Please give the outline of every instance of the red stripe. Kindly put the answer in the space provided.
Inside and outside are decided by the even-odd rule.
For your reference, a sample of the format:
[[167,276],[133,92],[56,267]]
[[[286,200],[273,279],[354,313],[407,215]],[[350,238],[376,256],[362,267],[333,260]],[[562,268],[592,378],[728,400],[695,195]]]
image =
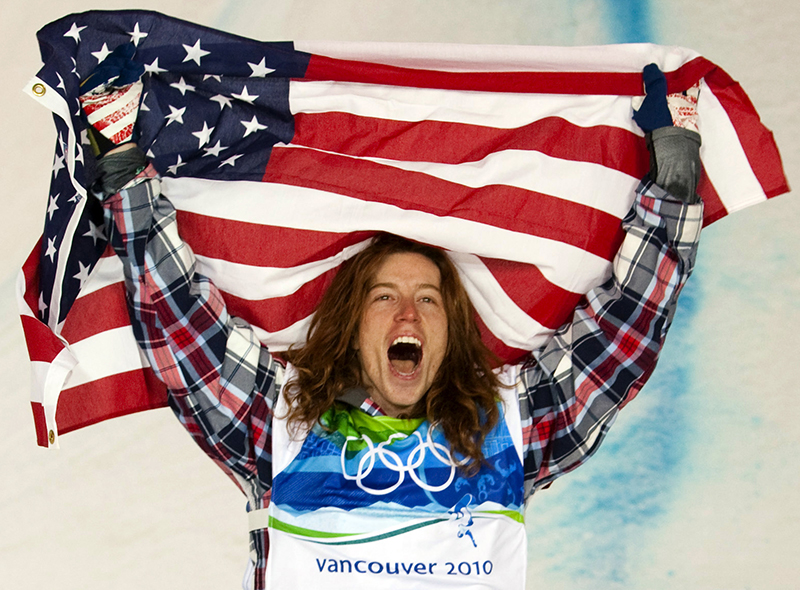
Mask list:
[[[549,72],[451,72],[410,68],[312,55],[305,74],[304,80],[324,80],[400,86],[470,91],[592,95],[627,95],[631,96],[643,94],[641,72],[571,72],[567,71]],[[666,73],[670,92],[685,91],[712,68],[713,64],[701,58],[696,58],[675,71]]]
[[723,70],[715,66],[713,70],[706,76],[706,80],[714,95],[721,103],[738,135],[739,141],[747,157],[748,161],[768,199],[790,191],[783,169],[780,156],[772,133],[760,121],[758,114],[741,86]]
[[62,391],[58,403],[57,415],[60,435],[101,421],[141,411],[162,407],[167,404],[167,393],[166,386],[158,380],[151,368],[146,368],[113,375]]
[[[131,325],[126,301],[124,286],[120,279],[120,282],[112,284],[80,298],[75,301],[65,321],[61,335],[71,343],[75,343],[105,331]],[[98,315],[97,311],[102,309],[102,313]]]
[[329,286],[338,269],[335,268],[306,283],[297,292],[285,297],[279,297],[261,300],[246,300],[227,293],[223,294],[229,313],[234,316],[243,318],[250,323],[270,332],[274,332],[288,327],[296,322],[304,319],[311,314]]
[[537,151],[549,156],[566,160],[596,163],[640,179],[648,170],[649,162],[643,138],[626,130],[610,126],[581,127],[558,117],[547,117],[517,128],[505,129],[458,123],[425,120],[412,122],[389,120],[338,112],[309,114],[300,113],[295,116],[295,133],[292,144],[357,156],[383,158],[401,161],[419,161],[452,164],[479,161],[493,153],[509,149]]
[[[547,328],[555,330],[569,320],[575,307],[583,295],[565,290],[548,281],[537,267],[523,263],[494,259],[480,258],[508,296],[528,315]],[[620,230],[620,240],[624,233]]]
[[486,326],[480,316],[476,314],[476,319],[481,335],[482,340],[488,347],[498,358],[501,364],[513,364],[522,360],[530,352],[507,346],[504,342],[497,338]]
[[49,327],[38,320],[29,316],[21,316],[21,321],[28,350],[29,357],[31,361],[44,362],[52,362],[64,347],[63,343],[50,331]]
[[569,244],[609,260],[613,257],[620,220],[614,216],[595,209],[539,193],[503,185],[471,188],[420,173],[406,171],[372,162],[298,148],[274,148],[263,181],[304,187],[335,193],[363,200],[380,202],[406,209],[473,221]]
[[[374,232],[337,233],[295,229],[222,219],[194,213],[179,211],[177,217],[181,235],[196,254],[242,264],[283,268],[289,268],[325,259],[339,253],[345,248],[369,238]],[[221,241],[220,236],[226,237]]]
[[37,441],[37,445],[43,447],[49,447],[48,437],[49,433],[46,424],[46,422],[43,405],[37,402],[31,402]]

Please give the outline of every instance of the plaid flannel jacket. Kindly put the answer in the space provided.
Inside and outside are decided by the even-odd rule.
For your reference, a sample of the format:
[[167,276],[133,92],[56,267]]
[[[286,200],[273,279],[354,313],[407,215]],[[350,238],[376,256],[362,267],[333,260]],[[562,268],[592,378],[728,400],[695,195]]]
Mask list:
[[[170,390],[170,406],[200,446],[236,481],[248,497],[248,511],[267,506],[271,487],[271,429],[274,405],[283,380],[283,367],[262,347],[246,322],[228,315],[223,299],[209,279],[194,271],[195,261],[190,248],[179,238],[173,206],[160,195],[160,183],[153,168],[148,167],[116,194],[105,199],[104,204],[113,247],[122,261],[135,334],[152,367]],[[692,269],[702,221],[702,205],[687,205],[674,201],[658,186],[646,181],[639,186],[635,203],[622,223],[627,235],[613,265],[613,275],[605,284],[588,293],[570,323],[560,328],[545,349],[534,351],[527,362],[515,367],[522,418],[526,496],[583,463],[597,448],[621,407],[636,395],[653,370],[675,309],[678,295]],[[250,533],[255,588],[264,588],[268,536],[265,529]],[[359,407],[373,415],[382,411],[367,397]]]

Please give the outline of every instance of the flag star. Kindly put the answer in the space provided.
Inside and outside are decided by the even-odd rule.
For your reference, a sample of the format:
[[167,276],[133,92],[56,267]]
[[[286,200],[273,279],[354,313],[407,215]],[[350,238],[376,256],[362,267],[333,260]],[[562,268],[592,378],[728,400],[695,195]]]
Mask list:
[[181,77],[179,82],[170,84],[170,86],[175,88],[179,90],[184,97],[186,92],[186,91],[190,91],[194,92],[196,90],[195,86],[190,85],[186,83],[183,77]]
[[102,47],[99,51],[90,53],[97,59],[99,63],[103,62],[112,52],[108,48],[107,44],[104,42]]
[[52,169],[53,177],[56,178],[60,170],[64,168],[64,157],[62,156],[56,155],[55,158]]
[[225,96],[220,94],[218,94],[210,98],[211,101],[219,102],[220,106],[220,110],[222,110],[226,107],[232,107],[232,102],[231,98]]
[[72,277],[80,280],[80,288],[82,289],[86,281],[88,280],[90,271],[90,266],[86,266],[81,262],[79,260],[79,272]]
[[74,21],[70,29],[70,30],[63,35],[65,37],[72,37],[77,43],[81,41],[80,31],[84,30],[87,26],[78,27]]
[[143,65],[146,73],[154,74],[158,74],[162,72],[167,72],[167,70],[159,67],[158,63],[159,59],[157,56],[152,63]]
[[61,76],[57,71],[56,74],[59,80],[59,85],[58,83],[57,88],[62,88],[66,93],[66,90],[63,78]]
[[215,79],[216,81],[221,83],[221,76],[219,75],[205,74],[203,78],[203,82],[209,79]]
[[140,112],[149,112],[150,108],[147,106],[145,102],[148,96],[148,92],[145,92],[141,100],[139,110],[140,108]]
[[176,122],[183,124],[183,115],[186,110],[186,106],[179,109],[176,108],[171,105],[168,105],[171,112],[165,117],[168,121],[166,125],[169,126],[171,123]]
[[192,60],[199,66],[201,65],[201,58],[211,53],[208,51],[202,50],[200,45],[200,41],[198,38],[194,46],[190,46],[182,44],[187,54],[183,61],[184,62]]
[[48,307],[44,300],[44,298],[43,293],[40,293],[40,295],[38,305],[39,313],[42,314]]
[[80,143],[83,145],[89,145],[90,143],[88,132],[88,128],[85,128],[81,130],[80,139]]
[[218,157],[221,151],[225,150],[229,146],[222,146],[221,141],[217,141],[216,145],[212,147],[205,148],[203,157],[209,156]]
[[97,239],[106,239],[102,229],[102,226],[94,224],[89,219],[89,231],[84,234],[83,233],[83,237],[91,237],[95,246],[97,243]]
[[197,132],[193,132],[192,135],[198,138],[199,142],[198,149],[210,142],[210,137],[216,127],[208,127],[205,121],[203,123],[203,129]]
[[49,257],[52,264],[54,262],[54,258],[57,253],[57,250],[55,246],[55,237],[46,239],[48,243],[47,245],[47,249],[45,253],[45,256]]
[[138,21],[135,25],[134,30],[127,33],[131,36],[131,40],[137,48],[140,40],[148,36],[148,33],[144,32],[141,32],[139,26]]
[[76,193],[67,201],[73,203],[77,203],[80,199],[81,198],[79,194],[77,193]]
[[241,153],[236,155],[232,156],[221,163],[218,168],[220,168],[226,165],[231,165],[229,166],[235,167],[235,163],[238,158],[242,157]]
[[83,164],[84,163],[83,150],[82,146],[78,143],[76,146],[76,152],[75,161]]
[[73,68],[71,71],[71,73],[73,73],[78,77],[80,78],[80,74],[77,71],[77,63],[74,57],[70,57],[73,62]]
[[146,152],[146,156],[151,159],[155,159],[155,155],[151,148]]
[[177,172],[180,167],[185,165],[186,163],[182,161],[182,159],[180,155],[178,155],[177,162],[173,165],[168,167],[167,172],[174,175],[177,175]]
[[49,220],[52,220],[53,213],[59,208],[56,202],[60,194],[56,194],[55,196],[51,196],[47,212],[48,214]]
[[246,137],[252,133],[265,129],[268,127],[259,123],[255,114],[250,121],[240,121],[245,127],[245,132],[243,137]]
[[265,58],[261,58],[263,59],[257,64],[255,64],[248,62],[248,66],[250,66],[252,73],[250,77],[265,77],[266,75],[275,71],[274,69],[266,67],[265,62]]
[[257,99],[259,95],[251,95],[248,93],[246,85],[243,88],[243,89],[241,94],[232,94],[233,97],[237,99],[252,104],[256,98]]

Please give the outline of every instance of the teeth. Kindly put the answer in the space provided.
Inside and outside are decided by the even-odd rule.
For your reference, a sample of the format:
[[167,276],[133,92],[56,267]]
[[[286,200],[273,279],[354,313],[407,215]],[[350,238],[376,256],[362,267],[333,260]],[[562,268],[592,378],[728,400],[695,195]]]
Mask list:
[[416,338],[412,336],[402,336],[397,338],[392,342],[392,346],[398,344],[414,344],[417,348],[421,348],[421,342]]

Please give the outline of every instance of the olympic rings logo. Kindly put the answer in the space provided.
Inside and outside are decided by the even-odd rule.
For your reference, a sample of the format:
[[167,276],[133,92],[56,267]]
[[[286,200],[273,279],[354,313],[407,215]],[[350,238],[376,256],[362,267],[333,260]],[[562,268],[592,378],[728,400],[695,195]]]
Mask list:
[[[341,452],[341,461],[342,473],[346,480],[355,481],[359,488],[372,495],[386,495],[397,489],[404,481],[407,474],[421,489],[432,492],[444,491],[453,481],[456,470],[456,466],[447,447],[443,444],[434,442],[429,428],[426,441],[417,430],[413,434],[418,438],[418,444],[409,454],[405,463],[397,453],[386,448],[392,441],[406,439],[408,435],[400,433],[393,434],[385,441],[375,446],[371,439],[363,433],[360,438],[355,436],[348,436]],[[443,464],[450,467],[450,473],[446,482],[440,485],[435,486],[423,481],[417,473],[417,469],[423,464],[428,451]],[[398,473],[398,480],[387,489],[377,489],[368,487],[363,481],[372,471],[376,463],[376,457],[387,469]],[[353,476],[347,473],[345,462],[345,457],[349,441],[361,440],[367,444],[367,450],[359,461],[357,473]]]

